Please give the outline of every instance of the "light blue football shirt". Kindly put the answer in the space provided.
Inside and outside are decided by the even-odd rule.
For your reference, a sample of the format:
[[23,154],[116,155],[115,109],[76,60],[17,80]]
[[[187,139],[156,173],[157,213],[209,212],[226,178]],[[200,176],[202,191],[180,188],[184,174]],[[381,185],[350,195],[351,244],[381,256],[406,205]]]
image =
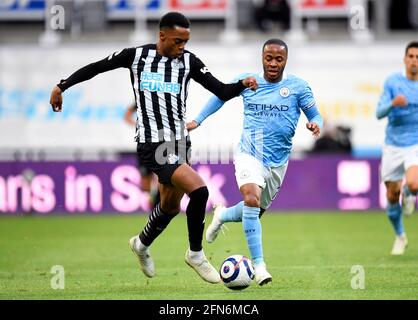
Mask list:
[[[380,119],[386,116],[388,117],[388,122],[386,127],[385,140],[385,144],[401,147],[406,147],[418,144],[418,81],[409,80],[404,73],[397,72],[388,77],[384,85],[384,89],[379,102],[376,113],[377,118]],[[392,107],[392,100],[398,95],[402,95],[406,97],[408,104],[403,107]]]
[[[234,81],[244,79],[249,76],[255,77],[259,85],[258,89],[254,91],[246,88],[241,94],[244,105],[244,117],[243,130],[238,148],[238,152],[249,154],[261,160],[265,166],[273,167],[282,165],[288,162],[292,146],[292,139],[295,133],[299,118],[302,110],[310,122],[315,122],[322,128],[322,119],[319,113],[311,90],[307,82],[295,76],[284,73],[283,78],[280,82],[274,83],[267,82],[263,77],[263,73],[257,74],[252,74],[246,73],[237,77]],[[204,119],[218,110],[225,103],[214,95],[196,118],[195,121],[200,125]]]

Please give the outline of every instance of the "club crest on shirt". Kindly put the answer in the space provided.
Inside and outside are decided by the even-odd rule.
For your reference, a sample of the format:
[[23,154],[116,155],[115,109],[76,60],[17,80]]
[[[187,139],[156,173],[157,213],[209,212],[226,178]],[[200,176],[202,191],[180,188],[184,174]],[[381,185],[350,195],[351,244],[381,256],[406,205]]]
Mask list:
[[281,96],[285,98],[289,96],[290,94],[290,89],[286,87],[282,87],[284,88],[281,88],[279,92]]

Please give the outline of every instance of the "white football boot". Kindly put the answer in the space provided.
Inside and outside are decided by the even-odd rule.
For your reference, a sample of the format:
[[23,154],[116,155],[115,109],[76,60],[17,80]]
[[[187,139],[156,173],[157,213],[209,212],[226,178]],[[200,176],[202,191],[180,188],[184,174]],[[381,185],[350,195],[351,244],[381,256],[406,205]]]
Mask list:
[[408,242],[407,237],[405,233],[404,233],[400,236],[396,236],[391,253],[391,255],[403,255],[405,252]]
[[138,236],[134,236],[129,240],[129,244],[131,248],[132,251],[138,259],[142,272],[148,277],[151,278],[155,276],[155,268],[154,263],[149,253],[149,249],[144,246],[141,242]]
[[267,271],[265,263],[262,263],[254,266],[255,272],[255,281],[256,281],[258,285],[262,286],[272,281],[272,277],[268,271]]
[[190,251],[188,248],[185,255],[185,260],[186,264],[193,268],[196,272],[204,281],[215,284],[221,282],[220,276],[218,272],[210,263],[203,252],[196,258],[192,258],[190,255]]
[[225,208],[226,207],[221,204],[219,204],[214,206],[213,214],[213,218],[211,223],[208,227],[206,231],[206,240],[209,244],[210,243],[214,242],[221,229],[224,233],[223,229],[227,229],[227,228],[222,221],[221,222],[220,216],[222,212]]

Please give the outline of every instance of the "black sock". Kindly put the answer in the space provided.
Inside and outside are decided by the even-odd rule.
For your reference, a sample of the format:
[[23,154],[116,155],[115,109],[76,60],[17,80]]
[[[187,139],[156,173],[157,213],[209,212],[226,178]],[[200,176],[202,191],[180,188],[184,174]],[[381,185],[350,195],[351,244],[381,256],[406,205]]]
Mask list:
[[147,224],[139,235],[139,238],[142,244],[146,246],[150,246],[153,241],[158,237],[167,226],[175,215],[170,215],[162,211],[159,203],[153,210],[150,215]]
[[188,231],[189,237],[190,250],[195,251],[200,251],[202,248],[202,241],[204,226],[206,206],[209,194],[208,190],[206,186],[205,186],[191,192],[189,195],[190,200],[186,210]]

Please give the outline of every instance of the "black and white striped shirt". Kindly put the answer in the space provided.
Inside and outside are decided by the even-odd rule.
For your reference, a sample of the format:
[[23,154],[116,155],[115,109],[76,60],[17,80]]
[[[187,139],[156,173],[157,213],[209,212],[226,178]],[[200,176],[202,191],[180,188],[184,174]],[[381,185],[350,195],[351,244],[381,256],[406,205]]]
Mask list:
[[122,67],[130,69],[131,81],[135,96],[137,108],[137,130],[135,140],[141,143],[148,142],[157,142],[179,140],[188,135],[185,125],[186,103],[188,92],[189,80],[193,79],[223,100],[226,101],[240,94],[245,88],[241,81],[231,84],[224,84],[213,77],[203,62],[192,53],[185,50],[181,57],[175,59],[159,55],[155,44],[150,44],[134,48],[127,48],[115,53],[104,59],[88,65],[80,69],[58,85],[63,91],[75,84],[90,79],[100,73]]

